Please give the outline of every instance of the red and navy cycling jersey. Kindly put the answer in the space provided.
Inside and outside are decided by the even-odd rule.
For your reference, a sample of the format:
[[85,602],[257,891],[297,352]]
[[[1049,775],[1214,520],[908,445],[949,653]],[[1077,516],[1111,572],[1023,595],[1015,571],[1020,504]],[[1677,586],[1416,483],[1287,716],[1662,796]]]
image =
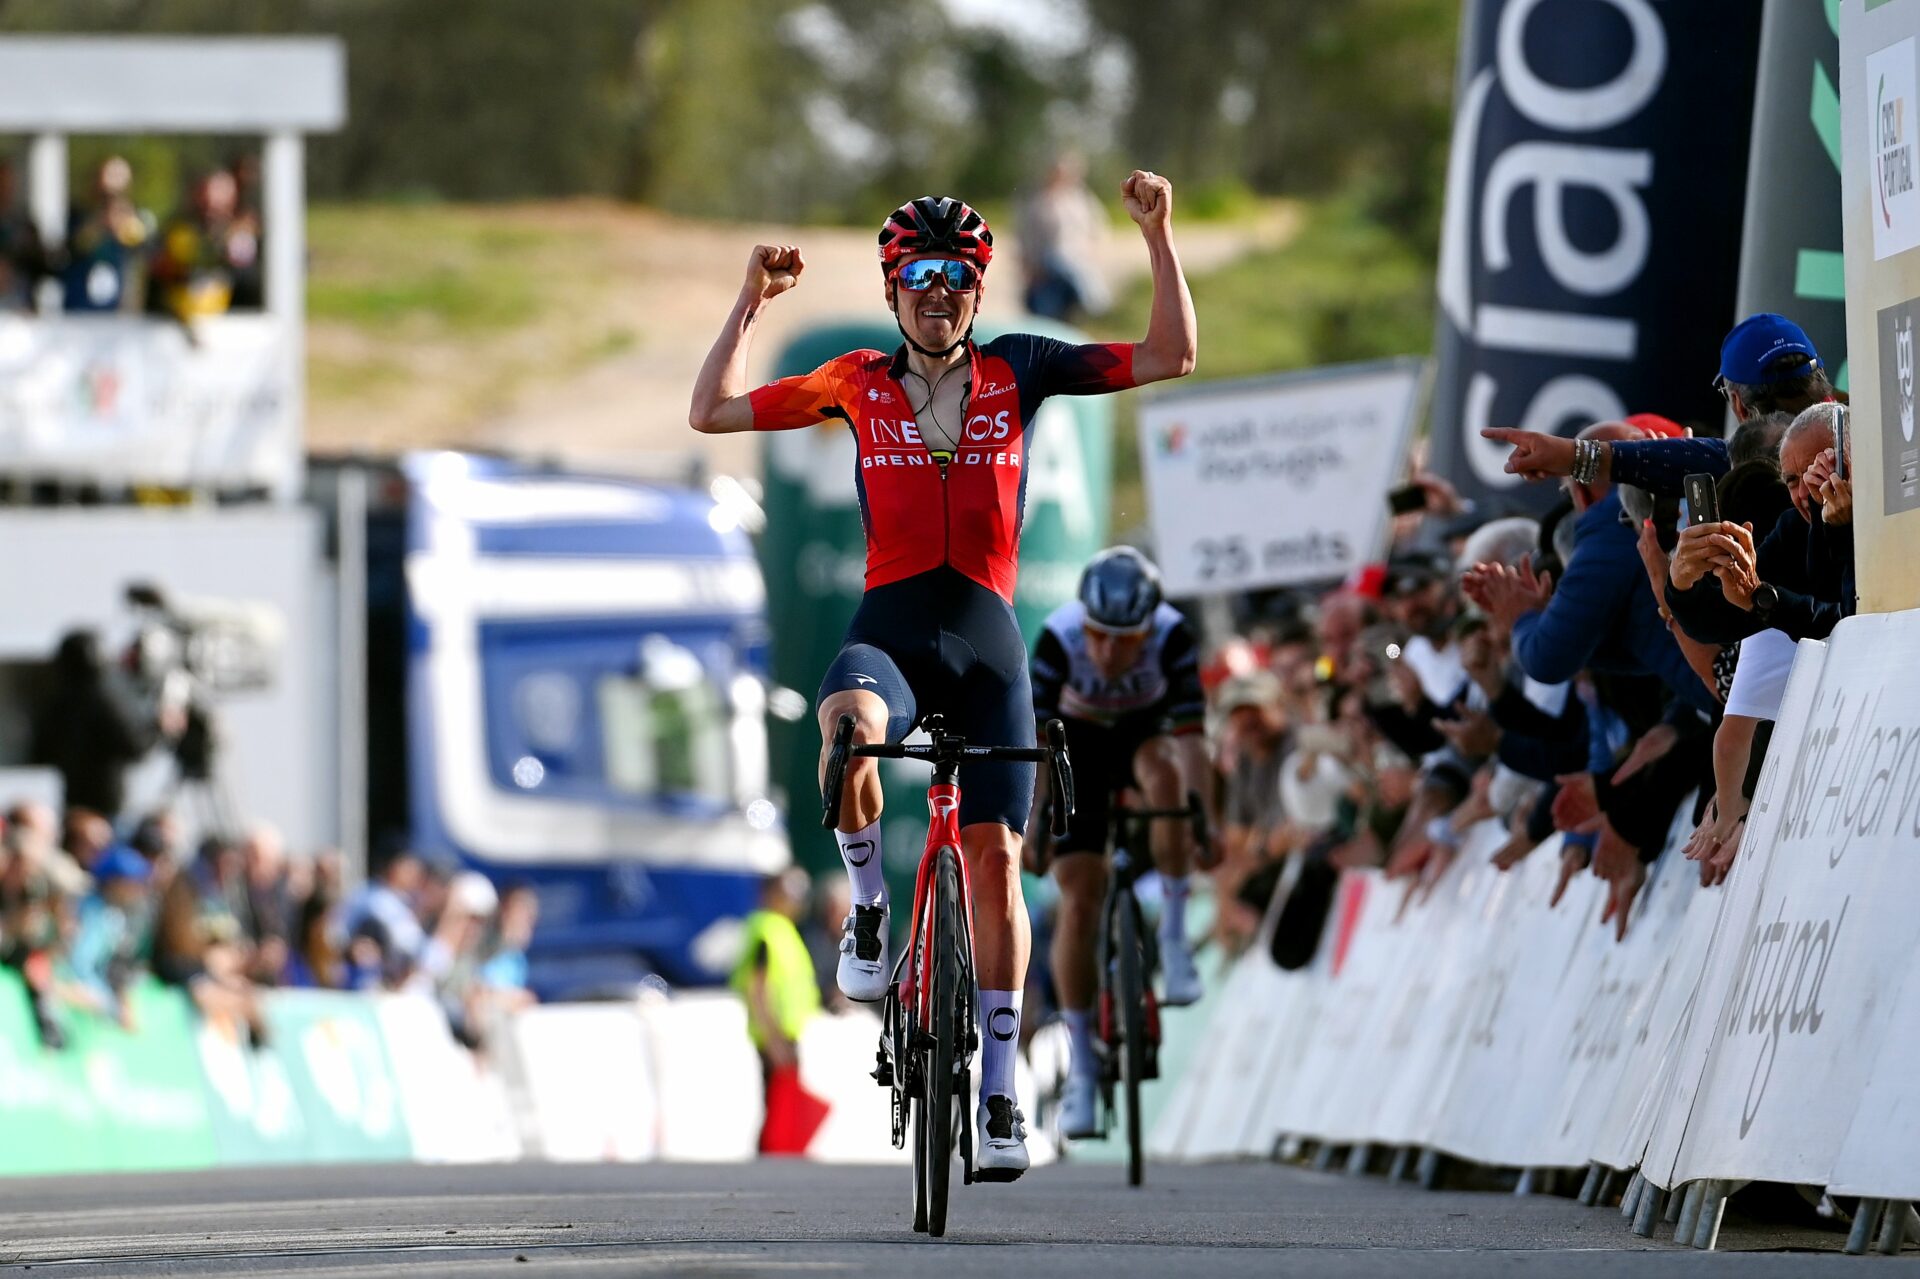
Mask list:
[[1099,394],[1133,387],[1132,344],[1076,345],[1036,335],[1011,334],[969,347],[971,392],[953,453],[942,464],[923,439],[900,379],[906,368],[906,346],[891,354],[865,349],[837,357],[809,373],[776,381],[751,392],[755,430],[795,429],[836,417],[850,425],[857,443],[857,483],[867,543],[867,590],[948,565],[1012,603],[1026,488],[1030,428],[1039,405],[1052,394]]

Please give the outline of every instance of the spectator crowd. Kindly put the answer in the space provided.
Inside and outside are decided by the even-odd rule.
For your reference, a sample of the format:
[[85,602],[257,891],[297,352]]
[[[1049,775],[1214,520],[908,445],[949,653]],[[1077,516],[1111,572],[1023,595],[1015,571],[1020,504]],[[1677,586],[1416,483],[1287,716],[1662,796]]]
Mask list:
[[1328,592],[1280,592],[1213,658],[1213,709],[1226,823],[1218,882],[1219,939],[1231,949],[1250,942],[1270,904],[1275,904],[1274,957],[1291,967],[1311,956],[1339,868],[1376,866],[1416,894],[1428,890],[1477,824],[1496,820],[1507,834],[1493,861],[1509,869],[1557,831],[1564,833],[1555,903],[1578,874],[1606,881],[1604,919],[1624,937],[1635,900],[1683,807],[1693,835],[1672,853],[1697,861],[1702,884],[1720,883],[1731,868],[1798,638],[1823,638],[1854,605],[1846,407],[1806,333],[1781,315],[1754,315],[1726,336],[1716,381],[1735,423],[1730,437],[1648,413],[1587,426],[1576,438],[1493,428],[1485,436],[1510,447],[1507,471],[1561,491],[1542,519],[1477,510],[1440,478],[1415,468],[1425,509],[1396,518],[1391,557]]
[[134,201],[134,169],[124,157],[110,156],[95,169],[89,189],[69,210],[63,241],[49,244],[24,206],[17,162],[0,154],[0,313],[30,313],[43,309],[43,298],[50,292],[65,313],[141,313],[172,318],[190,326],[197,319],[234,310],[259,310],[263,304],[262,225],[257,157],[247,153],[218,168],[191,177],[177,210],[163,221]]
[[420,993],[439,1001],[458,1039],[478,1051],[497,1016],[531,1004],[526,953],[538,916],[538,897],[528,884],[497,889],[486,877],[396,850],[385,857],[368,883],[350,889],[339,854],[291,855],[274,827],[258,823],[237,834],[210,833],[189,849],[180,818],[171,808],[151,811],[122,832],[102,813],[73,806],[61,814],[41,802],[18,802],[0,817],[0,962],[20,976],[41,1041],[52,1050],[64,1047],[73,1018],[98,1016],[138,1030],[136,986],[151,979],[181,989],[201,1013],[259,1044],[269,1036],[259,997],[264,989],[297,988]]

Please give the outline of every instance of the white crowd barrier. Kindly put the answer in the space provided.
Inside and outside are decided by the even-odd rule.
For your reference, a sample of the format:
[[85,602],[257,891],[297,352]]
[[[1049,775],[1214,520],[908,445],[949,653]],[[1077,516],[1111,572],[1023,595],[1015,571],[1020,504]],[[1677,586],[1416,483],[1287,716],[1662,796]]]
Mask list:
[[1683,810],[1620,943],[1600,920],[1604,886],[1583,875],[1554,911],[1546,905],[1559,869],[1556,838],[1504,875],[1487,862],[1502,836],[1490,825],[1476,831],[1424,901],[1368,872],[1343,878],[1318,956],[1298,973],[1278,970],[1259,946],[1232,969],[1202,1053],[1149,1138],[1156,1156],[1193,1159],[1270,1155],[1281,1138],[1423,1147],[1487,1165],[1636,1168],[1662,1189],[1707,1178],[1826,1185],[1834,1192],[1889,1198],[1920,1197],[1920,1103],[1910,1082],[1920,1035],[1920,673],[1920,613],[1849,618],[1828,643],[1802,643],[1734,872],[1725,886],[1706,890],[1678,850],[1691,811]]
[[[764,1114],[761,1066],[748,1038],[744,1009],[736,995],[696,993],[665,1000],[535,1006],[508,1019],[499,1064],[511,1110],[518,1120],[517,1145],[529,1156],[567,1162],[675,1160],[693,1162],[733,1162],[755,1158]],[[907,1158],[889,1142],[888,1094],[870,1078],[881,1024],[874,1013],[858,1010],[814,1017],[799,1045],[803,1086],[828,1105],[827,1117],[806,1152],[810,1159],[881,1164]]]
[[455,1041],[444,1013],[430,1001],[417,997],[380,996],[374,1011],[392,1062],[401,1111],[412,1140],[414,1157],[424,1162],[476,1162],[518,1159],[524,1150],[501,1076],[482,1067],[476,1057]]

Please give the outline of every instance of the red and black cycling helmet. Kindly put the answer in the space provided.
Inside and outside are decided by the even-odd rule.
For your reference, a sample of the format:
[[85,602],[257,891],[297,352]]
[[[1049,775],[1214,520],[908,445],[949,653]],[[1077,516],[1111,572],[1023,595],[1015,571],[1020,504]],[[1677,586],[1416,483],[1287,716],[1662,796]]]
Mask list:
[[880,260],[884,276],[889,276],[904,257],[941,252],[971,260],[984,272],[992,257],[993,236],[985,220],[976,210],[956,197],[921,196],[897,208],[884,223],[878,238]]

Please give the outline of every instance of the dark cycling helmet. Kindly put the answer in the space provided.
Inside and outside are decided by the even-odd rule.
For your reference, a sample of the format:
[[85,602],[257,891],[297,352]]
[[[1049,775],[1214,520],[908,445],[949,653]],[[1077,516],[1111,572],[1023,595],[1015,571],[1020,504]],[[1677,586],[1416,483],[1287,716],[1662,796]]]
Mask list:
[[1135,548],[1120,546],[1101,551],[1090,560],[1081,578],[1077,596],[1085,608],[1087,620],[1100,629],[1121,632],[1138,632],[1148,627],[1162,599],[1160,576],[1154,564]]
[[984,272],[992,257],[993,236],[983,217],[969,205],[957,198],[923,196],[901,206],[888,217],[879,234],[878,243],[883,275],[890,275],[904,256],[943,252],[971,260]]

